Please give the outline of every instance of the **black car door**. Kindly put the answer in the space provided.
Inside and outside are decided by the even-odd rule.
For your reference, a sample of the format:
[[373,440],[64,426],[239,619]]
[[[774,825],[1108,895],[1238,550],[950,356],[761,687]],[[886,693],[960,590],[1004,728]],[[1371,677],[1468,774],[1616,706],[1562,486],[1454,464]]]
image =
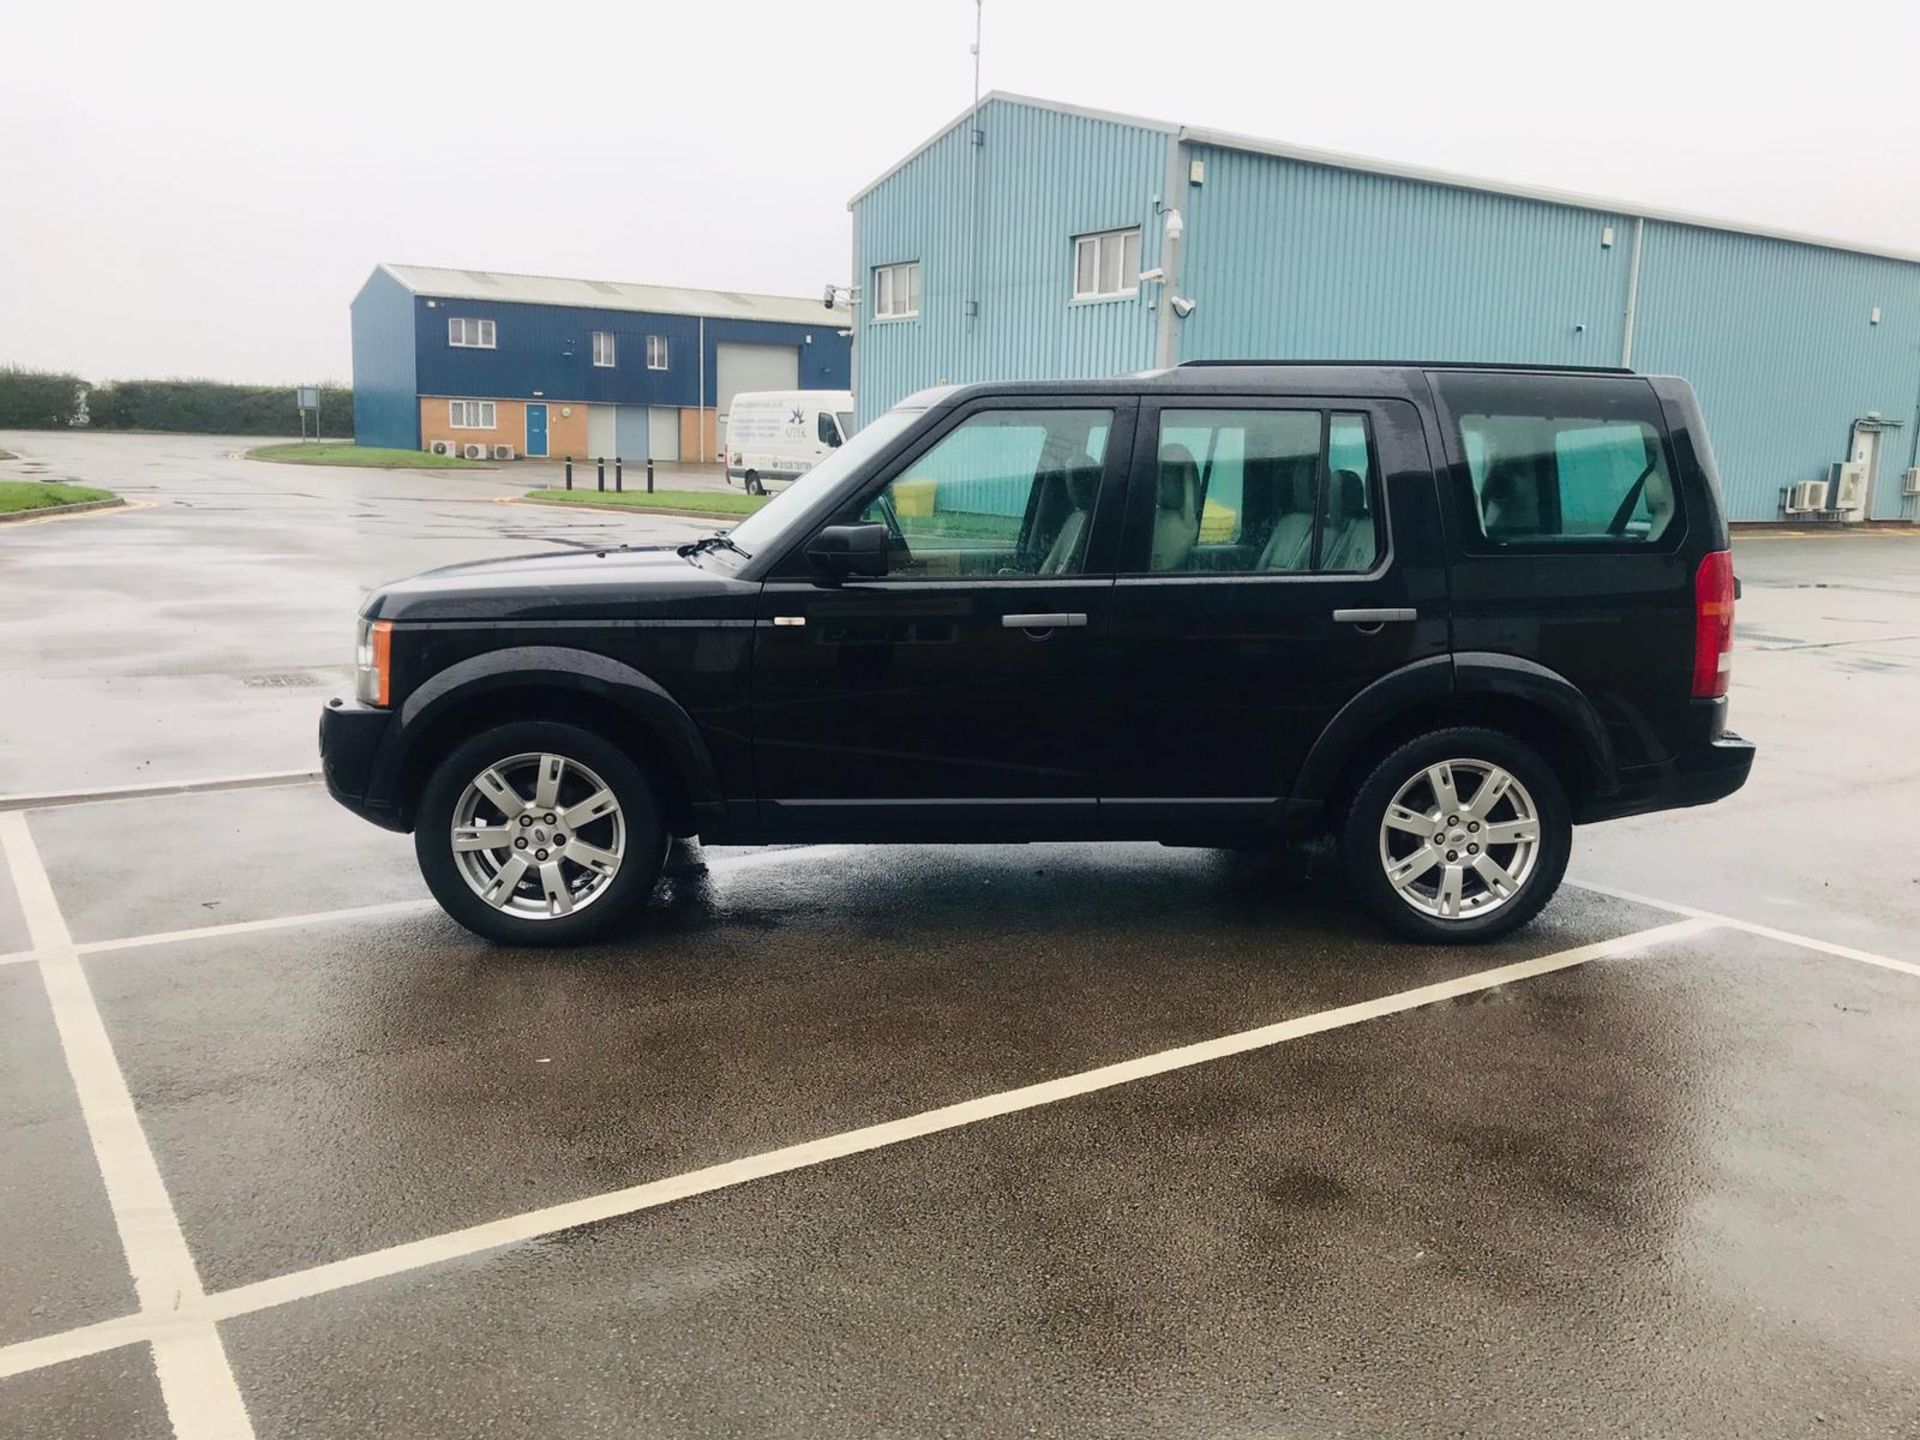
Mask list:
[[766,833],[799,837],[983,838],[1091,834],[1097,829],[1096,744],[1104,686],[1101,665],[1135,402],[1110,398],[984,398],[954,412],[909,456],[887,467],[828,523],[886,523],[894,543],[885,577],[828,582],[813,571],[798,544],[764,586],[754,639],[754,744],[756,783]]
[[1406,401],[1341,398],[1250,399],[1236,396],[1150,400],[1141,406],[1111,626],[1114,683],[1101,788],[1107,834],[1216,839],[1270,825],[1311,747],[1339,710],[1372,682],[1415,661],[1447,654],[1446,580],[1434,483],[1418,411]]

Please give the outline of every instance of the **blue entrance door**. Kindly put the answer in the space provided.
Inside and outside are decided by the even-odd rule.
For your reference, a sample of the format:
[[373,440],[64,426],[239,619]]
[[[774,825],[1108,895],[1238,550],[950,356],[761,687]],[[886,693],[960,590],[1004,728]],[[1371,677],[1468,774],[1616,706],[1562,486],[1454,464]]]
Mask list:
[[526,405],[526,431],[525,454],[531,457],[545,457],[548,453],[548,408],[546,404],[531,404]]

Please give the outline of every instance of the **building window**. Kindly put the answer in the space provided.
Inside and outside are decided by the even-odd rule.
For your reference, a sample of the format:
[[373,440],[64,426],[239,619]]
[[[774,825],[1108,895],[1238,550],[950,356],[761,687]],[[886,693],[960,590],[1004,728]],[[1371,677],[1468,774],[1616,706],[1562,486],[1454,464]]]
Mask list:
[[616,365],[617,348],[615,335],[611,332],[595,331],[592,335],[592,364],[597,367],[611,368]]
[[873,272],[873,316],[878,319],[911,317],[919,313],[920,291],[920,266],[917,261],[876,267]]
[[457,429],[494,429],[496,425],[496,405],[494,401],[471,400],[452,400],[450,404],[450,427]]
[[459,317],[450,317],[448,321],[448,342],[450,346],[474,348],[495,348],[495,322],[491,320]]
[[648,370],[666,370],[669,366],[668,338],[660,335],[648,335],[646,339],[646,361]]
[[1073,298],[1079,300],[1131,296],[1137,292],[1140,272],[1141,232],[1138,227],[1078,236],[1075,240]]

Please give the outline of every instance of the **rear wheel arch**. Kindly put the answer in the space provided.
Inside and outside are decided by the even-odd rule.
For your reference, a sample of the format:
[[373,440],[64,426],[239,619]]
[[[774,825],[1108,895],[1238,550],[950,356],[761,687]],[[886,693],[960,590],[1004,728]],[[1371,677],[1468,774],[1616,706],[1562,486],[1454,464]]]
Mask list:
[[1399,746],[1430,732],[1459,726],[1481,726],[1507,733],[1530,746],[1554,768],[1577,814],[1584,801],[1616,787],[1611,747],[1597,714],[1570,681],[1543,666],[1507,655],[1463,653],[1421,661],[1372,684],[1339,713],[1311,752],[1294,786],[1295,799],[1322,802],[1322,814],[1334,822],[1375,765]]

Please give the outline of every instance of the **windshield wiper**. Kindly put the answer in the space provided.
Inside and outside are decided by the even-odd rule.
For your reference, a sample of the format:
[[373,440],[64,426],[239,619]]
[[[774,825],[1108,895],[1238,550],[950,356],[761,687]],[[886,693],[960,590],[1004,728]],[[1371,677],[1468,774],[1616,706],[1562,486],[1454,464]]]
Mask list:
[[687,545],[679,547],[678,553],[684,557],[690,557],[704,553],[710,550],[723,548],[731,550],[745,558],[750,558],[748,553],[736,544],[724,533],[718,533],[703,537]]

